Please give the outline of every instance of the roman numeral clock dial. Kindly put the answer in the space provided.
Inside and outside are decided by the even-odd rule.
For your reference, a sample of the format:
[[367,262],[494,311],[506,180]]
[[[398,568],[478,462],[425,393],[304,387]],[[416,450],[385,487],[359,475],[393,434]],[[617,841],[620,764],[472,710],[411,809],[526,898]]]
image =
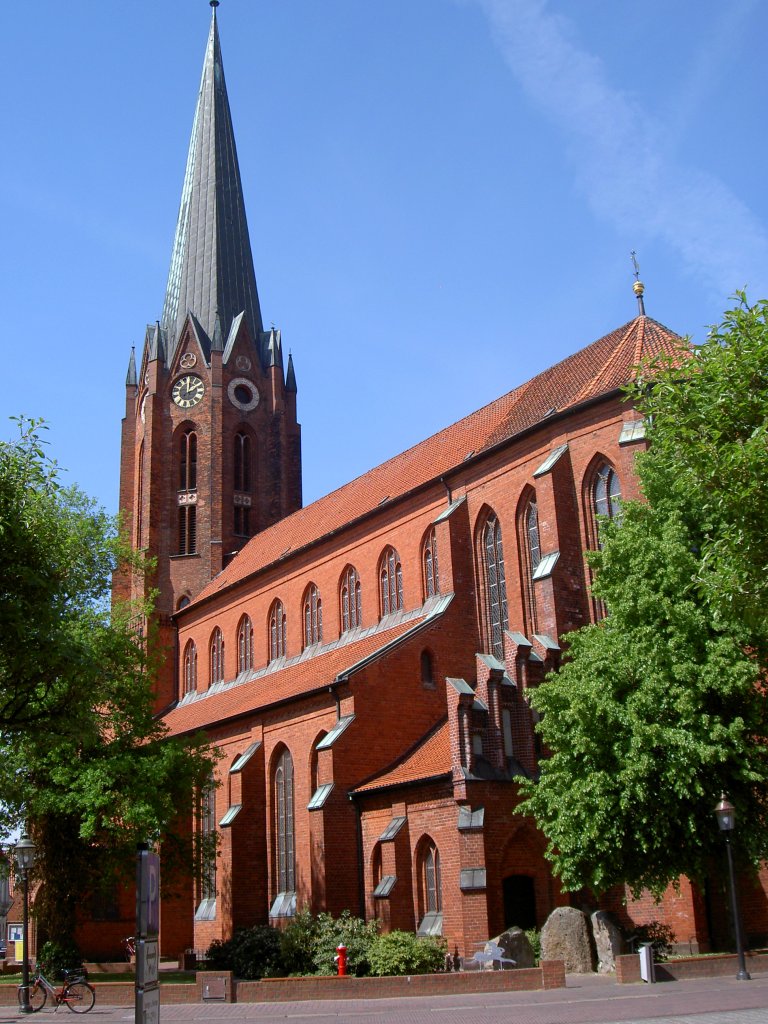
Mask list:
[[178,379],[175,383],[172,390],[172,398],[175,404],[183,409],[188,409],[198,404],[204,396],[204,385],[202,380],[197,376],[193,374],[188,374]]

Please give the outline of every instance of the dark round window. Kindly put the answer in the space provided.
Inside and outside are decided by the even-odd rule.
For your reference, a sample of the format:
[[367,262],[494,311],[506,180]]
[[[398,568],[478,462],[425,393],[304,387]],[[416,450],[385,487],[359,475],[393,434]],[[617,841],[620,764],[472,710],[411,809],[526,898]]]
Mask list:
[[240,384],[236,386],[234,391],[235,397],[238,402],[242,404],[248,404],[252,399],[252,392],[246,385]]

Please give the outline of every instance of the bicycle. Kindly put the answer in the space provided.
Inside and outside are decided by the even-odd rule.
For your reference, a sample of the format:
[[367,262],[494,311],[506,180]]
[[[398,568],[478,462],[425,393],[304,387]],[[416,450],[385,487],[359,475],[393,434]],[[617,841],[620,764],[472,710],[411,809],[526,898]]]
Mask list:
[[[29,1003],[35,1013],[42,1010],[50,993],[58,1011],[59,1005],[66,1004],[71,1011],[78,1013],[88,1013],[95,1005],[95,989],[88,982],[85,970],[64,971],[64,982],[59,990],[38,970],[30,980],[29,991]],[[18,985],[18,1002],[23,1006],[23,985]]]

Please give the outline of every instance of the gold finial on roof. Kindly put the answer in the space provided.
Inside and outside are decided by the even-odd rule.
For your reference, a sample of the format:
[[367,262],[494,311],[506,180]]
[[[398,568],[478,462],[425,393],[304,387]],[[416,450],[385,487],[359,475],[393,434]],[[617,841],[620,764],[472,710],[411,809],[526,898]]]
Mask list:
[[639,278],[639,265],[636,258],[636,253],[633,249],[630,254],[634,268],[635,281],[633,285],[633,290],[637,298],[638,303],[639,315],[645,316],[644,302],[643,298],[644,292],[644,285]]

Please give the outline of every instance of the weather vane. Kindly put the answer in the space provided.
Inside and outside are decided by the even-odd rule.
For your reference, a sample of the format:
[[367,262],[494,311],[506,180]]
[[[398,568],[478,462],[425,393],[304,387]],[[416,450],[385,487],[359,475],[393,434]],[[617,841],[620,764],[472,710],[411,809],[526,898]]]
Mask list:
[[634,273],[635,281],[633,285],[633,290],[637,298],[638,303],[639,315],[645,316],[644,302],[643,298],[644,290],[644,286],[639,277],[639,265],[636,257],[636,253],[633,249],[630,254],[634,269]]

